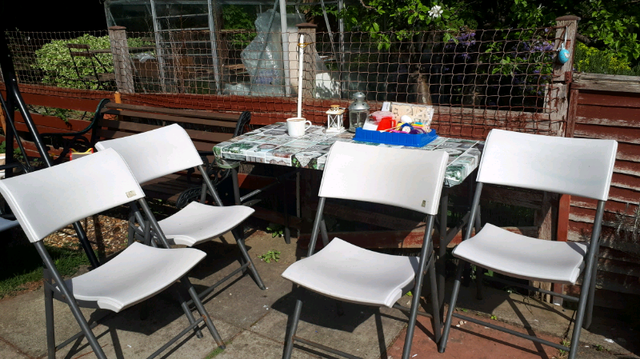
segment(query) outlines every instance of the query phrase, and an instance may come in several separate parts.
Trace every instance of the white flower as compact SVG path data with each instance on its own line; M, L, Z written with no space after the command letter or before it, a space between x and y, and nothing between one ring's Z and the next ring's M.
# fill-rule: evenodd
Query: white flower
M432 18L436 18L440 16L443 12L442 8L438 5L434 5L428 13Z

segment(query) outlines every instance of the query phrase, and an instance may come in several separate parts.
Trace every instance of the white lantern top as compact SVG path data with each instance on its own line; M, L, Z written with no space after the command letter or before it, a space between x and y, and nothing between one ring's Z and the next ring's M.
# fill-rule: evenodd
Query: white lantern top
M345 110L344 108L340 108L339 105L331 105L329 110L325 112L327 113L325 114L332 115L340 115L344 114Z

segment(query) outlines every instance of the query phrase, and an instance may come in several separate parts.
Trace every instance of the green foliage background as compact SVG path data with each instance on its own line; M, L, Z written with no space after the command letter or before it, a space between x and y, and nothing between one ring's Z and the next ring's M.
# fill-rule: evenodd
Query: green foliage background
M554 26L558 17L566 15L575 15L581 18L578 24L578 32L589 47L599 50L598 54L592 51L585 56L604 54L608 57L613 57L633 68L639 64L640 52L640 43L637 38L640 31L640 6L636 0L558 0L554 1L508 0L490 1L486 0L361 0L351 2L340 14L335 7L329 7L329 12L341 17L345 20L347 30L370 32L384 47L389 41L386 31L393 31L400 38L405 34L410 35L412 31L439 30L450 33L449 38L445 35L444 41L458 34L479 29L518 29ZM430 12L435 6L439 6L443 12L438 16L433 16ZM320 14L320 8L316 7L310 10L313 16Z
M631 62L625 58L618 58L614 52L604 50L600 50L594 47L590 47L578 42L574 60L574 66L577 71L592 73L598 73L616 75L640 76L640 65L637 65L632 68Z
M98 72L105 72L94 59L82 57L76 57L75 60L80 76L76 73L76 69L66 44L84 44L89 45L91 50L99 50L110 49L110 41L108 36L97 37L89 34L84 35L73 39L58 40L54 40L46 44L36 51L36 62L34 66L41 70L43 74L43 83L49 85L68 88L89 89L98 89L98 83L94 82L82 81L83 77L94 75L93 68L95 66L99 69ZM111 53L96 54L96 56L105 68L107 73L112 73L114 70L112 57ZM128 46L133 47L140 47L151 43L138 38L128 38Z

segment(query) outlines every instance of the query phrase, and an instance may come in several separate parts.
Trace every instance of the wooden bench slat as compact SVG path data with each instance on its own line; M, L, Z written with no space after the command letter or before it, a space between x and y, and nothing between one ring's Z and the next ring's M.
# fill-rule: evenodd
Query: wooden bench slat
M185 130L190 136L193 142L200 141L206 141L214 143L218 143L229 140L229 139L233 138L233 133L226 133L208 132L198 131L187 129Z
M137 105L121 104L110 102L104 107L109 110L127 110L138 111L146 113L154 112L155 113L172 115L184 117L202 118L235 122L236 122L240 114L216 113L203 111L179 109L163 108Z
M109 109L111 110L103 111L103 114L108 114L142 118L155 120L166 121L173 123L177 122L203 125L224 127L231 128L235 128L236 122L216 120L217 119L202 119L169 115L123 110L119 111Z
M110 130L121 131L128 131L134 133L140 133L152 130L158 128L159 126L131 122L127 121L109 120L103 119L99 125L101 128L105 128Z
M215 144L232 139L239 120L247 118L242 114L218 113L137 105L122 104L107 102L100 112L103 115L115 115L121 117L117 119L102 117L96 129L96 141L106 140L125 137L149 131L175 123L182 124L198 151L211 151ZM187 170L182 172L161 177L145 183L142 187L148 197L162 199L174 203L183 191L200 184L201 178L200 173L193 173L190 179L186 176ZM140 119L134 122L130 119Z
M158 128L158 126L146 124L135 123L126 121L110 120L104 120L99 123L101 128L97 131L99 139L107 139L124 137L128 135L149 131ZM213 144L219 143L231 139L234 135L231 133L208 132L188 129L186 130L198 148L197 142L209 142L207 151L210 151Z

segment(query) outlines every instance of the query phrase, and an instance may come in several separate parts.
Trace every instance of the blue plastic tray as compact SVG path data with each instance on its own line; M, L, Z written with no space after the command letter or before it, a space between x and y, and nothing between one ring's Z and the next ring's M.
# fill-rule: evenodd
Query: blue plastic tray
M394 133L365 130L361 128L357 128L353 140L357 141L379 143L394 145L417 147L421 147L426 145L438 137L434 128L429 133L423 134Z

